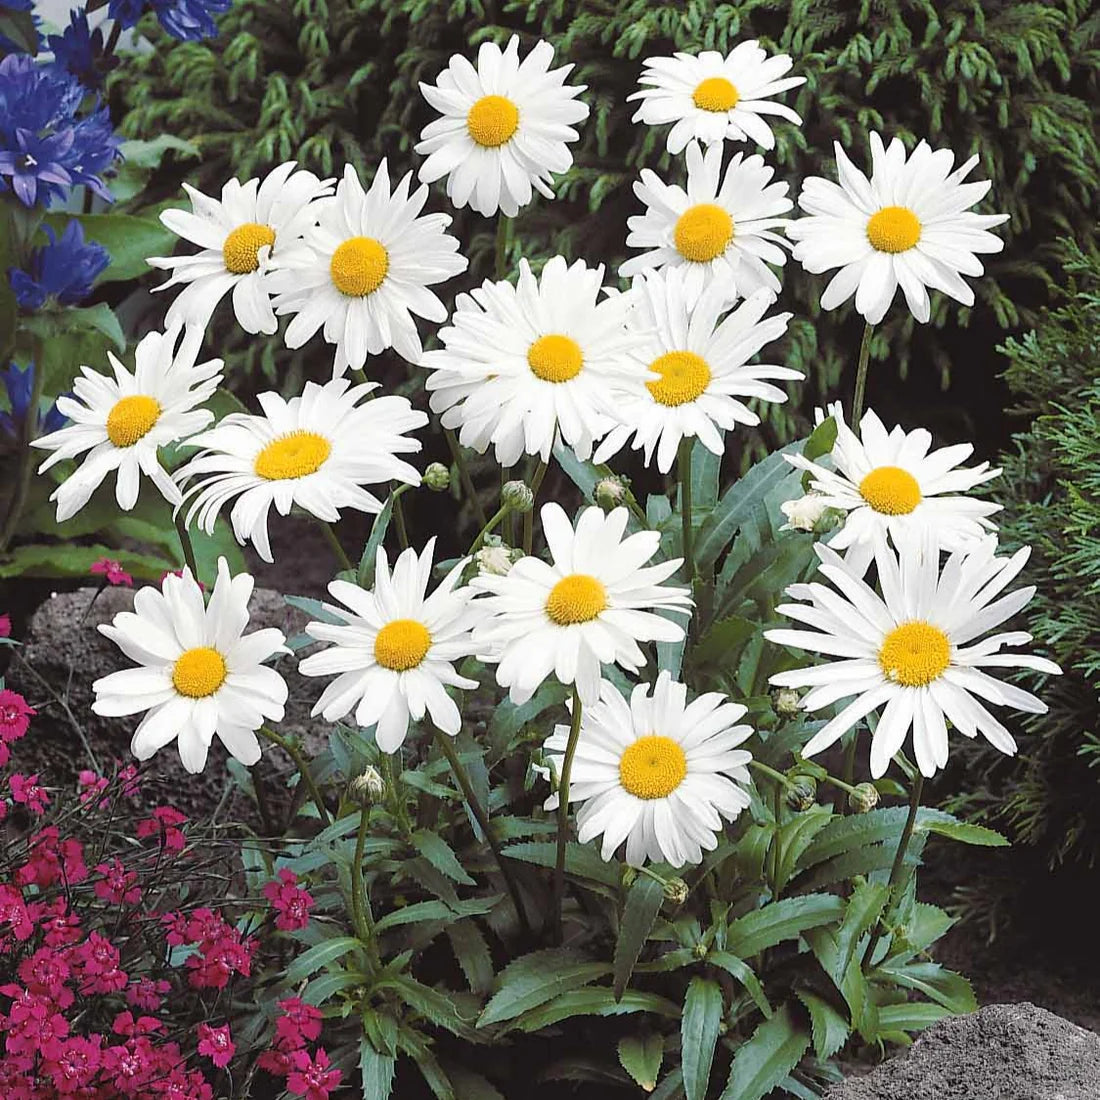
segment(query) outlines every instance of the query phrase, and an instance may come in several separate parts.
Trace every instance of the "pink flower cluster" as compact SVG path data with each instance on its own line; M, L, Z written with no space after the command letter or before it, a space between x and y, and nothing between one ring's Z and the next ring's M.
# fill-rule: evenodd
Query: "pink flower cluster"
M292 931L304 928L308 925L310 913L314 900L311 894L303 888L298 887L296 873L285 867L278 871L276 880L268 883L263 887L263 892L277 914L275 927L284 931Z
M196 950L187 957L185 964L189 971L189 982L193 988L225 989L234 974L250 976L252 958L257 945L256 940L245 938L242 933L209 908L198 908L187 914L177 912L164 915L162 919L167 929L167 942L173 946L193 946Z
M186 845L186 836L180 828L187 820L186 816L171 807L163 806L155 809L150 817L138 823L136 833L139 839L155 837L168 853L178 853L183 851Z
M105 579L104 583L114 586L121 586L132 587L134 577L124 570L117 560L102 558L92 564L89 571L93 575L102 575Z
M9 689L1 689L0 694L0 767L5 766L10 759L10 744L25 735L30 723L30 718L37 713L35 709L30 707L22 695Z
M81 770L78 777L78 783L81 803L86 804L99 798L98 809L105 809L109 804L109 798L104 797L114 783L123 797L134 798L140 793L140 787L138 769L133 765L127 765L119 769L113 781L107 777L88 769Z
M291 1095L304 1097L308 1100L328 1100L330 1093L336 1089L342 1077L342 1071L331 1067L326 1050L319 1046L312 1055L306 1048L308 1044L320 1038L322 1014L319 1009L304 1002L299 997L289 997L278 1002L282 1014L276 1021L276 1035L272 1047L260 1054L256 1065L274 1076L286 1077L286 1089Z

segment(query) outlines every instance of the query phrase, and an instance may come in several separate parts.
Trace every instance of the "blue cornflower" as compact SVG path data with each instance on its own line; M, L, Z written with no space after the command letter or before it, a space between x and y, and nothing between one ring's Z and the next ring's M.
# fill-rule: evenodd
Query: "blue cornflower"
M6 371L0 371L0 381L7 393L11 412L0 411L0 430L15 439L22 438L28 408L33 395L35 368L33 362L21 370L13 362ZM55 401L44 417L39 417L37 436L51 433L58 430L68 422L66 417L59 412Z
M121 22L124 28L132 27L147 6L151 6L165 30L178 39L195 41L216 36L217 28L213 18L213 14L222 14L231 8L233 0L149 0L148 4L140 0L109 0L109 16Z
M49 49L53 52L56 64L74 76L87 88L94 90L99 88L103 78L98 66L98 61L102 57L104 48L104 37L102 29L90 30L86 13L82 10L77 10L72 13L70 24L61 35L49 35L47 41Z
M77 220L70 220L59 240L50 226L44 227L50 243L34 250L30 258L28 271L16 268L9 269L10 282L19 305L26 310L39 310L51 296L64 305L76 305L91 293L94 281L110 262L110 255L103 246L95 242L85 242L82 225Z

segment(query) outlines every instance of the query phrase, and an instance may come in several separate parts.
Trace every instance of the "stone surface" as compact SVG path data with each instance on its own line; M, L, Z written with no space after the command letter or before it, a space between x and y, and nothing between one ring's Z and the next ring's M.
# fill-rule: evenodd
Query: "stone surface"
M947 1018L928 1028L906 1053L893 1058L866 1075L845 1081L826 1092L824 1100L1050 1100L1100 1100L1100 1037L1031 1003L990 1005L971 1015Z
M88 607L95 590L89 588L56 595L42 604L33 617L26 640L8 674L7 681L40 709L30 733L14 746L14 763L22 772L38 772L48 786L75 789L79 770L93 766L73 724L79 722L101 766L109 773L113 762L130 763L129 740L141 716L107 719L91 713L92 684L97 678L133 664L96 628L122 610L132 610L133 591L123 588L108 588ZM225 750L216 738L204 773L192 777L183 769L174 743L167 745L142 767L147 803L167 801L194 818L212 812L226 796L220 816L253 816L250 802L228 787ZM280 658L277 667L288 683L289 695L285 719L278 729L304 737L309 752L317 752L326 742L325 727L314 724L308 714L322 687L322 681L298 676L296 656ZM286 604L277 592L259 588L252 594L248 632L273 625L291 637L303 629L307 616ZM284 754L265 745L263 766L273 792L282 789L285 798L285 778L291 770Z

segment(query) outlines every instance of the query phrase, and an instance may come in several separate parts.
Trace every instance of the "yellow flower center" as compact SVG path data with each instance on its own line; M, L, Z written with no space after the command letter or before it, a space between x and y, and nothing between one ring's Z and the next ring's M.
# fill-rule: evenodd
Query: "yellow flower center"
M418 621L410 619L400 619L389 622L378 632L374 645L375 660L383 667L397 671L406 671L419 665L426 655L432 643L431 635L425 626Z
M912 513L923 498L917 481L908 471L894 466L882 466L872 470L861 481L859 487L860 494L875 511L888 515L900 515Z
M227 668L223 656L215 649L208 647L196 647L184 651L173 665L172 678L175 689L179 694L192 698L202 698L213 694L220 688L227 675Z
M267 480L286 480L304 477L317 471L331 455L331 444L328 439L314 432L298 430L279 437L265 446L254 459L254 473Z
M877 658L887 680L910 687L924 686L937 679L950 664L950 641L941 630L922 620L913 620L897 627L885 637Z
M699 263L710 262L724 252L734 235L734 223L729 213L723 207L710 203L702 203L689 208L679 217L674 230L675 247L686 260Z
M909 250L917 244L921 235L922 227L918 218L909 208L900 206L888 206L879 210L869 219L866 230L867 237L872 247L879 251L889 253L899 253Z
M658 735L648 735L640 738L627 748L620 759L619 771L621 785L625 790L639 798L647 800L666 798L681 784L687 773L687 761L681 746L670 738Z
M548 617L558 625L566 626L591 621L608 607L606 591L601 582L592 576L584 574L569 574L556 583L550 592L545 606Z
M578 375L583 367L583 353L578 343L570 337L562 334L549 334L538 339L528 348L527 359L532 373L539 379L554 383L566 382Z
M106 429L108 438L115 447L122 448L133 446L149 432L156 423L162 410L158 401L146 395L132 395L120 399L111 409L106 419Z
M258 252L263 246L271 247L275 244L276 233L269 225L254 223L245 223L232 230L227 236L222 249L225 266L228 271L235 274L245 274L256 271L259 266Z
M472 140L479 145L488 148L496 148L508 142L514 136L519 124L519 109L509 98L497 95L487 95L479 99L471 108L467 117L467 130Z
M700 356L690 351L673 351L662 355L651 363L650 369L661 376L659 380L646 381L646 385L656 402L669 407L677 406L693 401L703 393L712 377L708 363Z
M344 241L337 248L330 261L330 275L333 283L340 292L349 297L362 297L370 294L379 288L387 276L389 265L389 255L387 249L378 241L372 238L357 236Z
M696 88L693 94L693 101L696 107L702 110L718 113L726 112L736 107L740 97L735 85L724 77L710 77L702 81Z

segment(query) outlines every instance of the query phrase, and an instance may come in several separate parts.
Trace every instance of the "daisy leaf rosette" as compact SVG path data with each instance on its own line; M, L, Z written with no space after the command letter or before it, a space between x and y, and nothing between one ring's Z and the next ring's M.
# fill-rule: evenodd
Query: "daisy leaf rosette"
M539 41L521 61L518 36L513 35L503 51L494 42L484 41L479 48L476 67L464 56L454 55L434 85L418 84L427 102L443 116L425 126L414 151L427 157L418 176L427 185L446 176L448 197L458 210L468 205L488 218L499 212L512 218L533 199L533 190L552 200L554 175L566 172L573 163L568 145L580 138L574 126L588 118L589 106L577 98L587 86L564 84L573 64L551 69L555 51L548 41Z
M669 153L678 156L692 139L708 145L725 141L751 141L768 150L775 148L775 138L765 116L777 116L800 126L802 118L790 108L769 98L805 83L805 77L785 77L794 63L787 53L769 57L756 40L742 41L725 56L716 51L703 51L696 55L680 51L669 57L647 58L639 82L643 87L626 98L642 101L632 120L652 126L672 124L665 143Z
M270 299L269 277L281 252L300 239L307 228L315 224L318 213L314 201L332 194L333 179L321 179L290 161L277 166L263 179L229 180L222 189L220 200L208 196L184 182L193 210L167 209L159 216L164 225L183 240L199 247L199 252L184 256L147 258L149 265L171 272L169 280L154 288L154 293L180 285L184 286L167 310L166 324L183 323L204 330L224 296L231 293L233 311L240 326L250 334L274 334L279 326Z
M311 711L334 723L353 711L356 724L363 728L376 727L376 741L382 752L395 753L405 740L410 722L429 716L436 729L455 737L461 728L461 714L446 688L474 689L479 683L456 673L454 662L475 653L470 632L481 611L470 603L475 591L458 583L468 559L461 560L428 595L435 541L433 537L419 555L412 547L399 554L391 573L387 554L382 546L377 549L374 587L370 592L341 579L331 582L327 591L340 604L324 604L324 608L338 623L311 621L305 632L328 647L301 660L298 671L307 676L335 676Z
M752 754L738 747L753 733L752 726L737 724L747 710L718 693L706 693L687 703L687 688L663 671L654 684L636 684L628 700L607 680L601 682L598 702L583 709L569 790L569 802L582 804L577 814L578 839L582 845L602 835L601 856L608 861L625 842L625 862L634 867L661 860L675 867L701 862L703 852L715 849L725 821L732 821L750 804L748 767ZM555 776L561 772L570 732L569 725L557 725L543 747ZM556 792L545 801L545 810L557 810L560 796Z
M855 309L872 325L882 321L900 285L913 318L924 324L930 317L929 289L941 291L966 306L974 305L974 293L962 276L981 276L985 270L977 254L1000 252L1005 243L987 230L1008 220L1008 214L977 214L969 210L989 192L991 181L963 183L978 161L977 153L952 172L955 156L950 149L933 150L923 139L908 157L901 141L895 137L886 148L879 133L870 133L872 168L870 179L855 167L838 142L834 144L839 183L813 176L804 181L798 204L806 215L789 224L786 234L796 242L792 256L813 275L838 268L821 297L821 309L833 310L855 295Z
M604 267L589 268L582 259L571 264L555 255L536 278L526 260L521 260L517 283L488 281L467 295L459 295L451 324L438 331L443 348L426 352L420 363L432 372L426 382L432 411L440 414L443 427L457 430L461 443L483 454L492 445L497 460L504 468L514 465L525 452L547 461L559 436L583 461L591 457L593 446L613 425L611 380L638 369L628 355L643 337L626 326L633 300L632 294L603 294Z
M799 454L785 454L786 462L811 473L810 487L816 507L835 509L845 514L843 525L828 541L834 550L845 550L849 567L861 576L872 562L875 541L888 536L896 547L919 540L926 530L933 532L940 546L949 551L981 543L996 526L988 517L1001 510L1002 504L961 495L1002 473L985 462L969 468L960 465L973 454L973 444L963 443L932 450L932 434L922 427L907 433L900 425L887 432L878 414L869 409L862 415L859 437L846 424L839 406L830 411L837 425L837 437L831 453L832 470Z
M263 663L276 654L288 653L283 632L270 627L244 635L249 616L248 605L255 581L247 572L231 577L225 558L219 558L217 578L208 605L204 605L202 590L188 569L165 576L160 590L148 585L134 593L134 611L117 613L111 624L102 624L98 629L139 666L114 672L93 682L93 712L101 716L117 717L146 712L134 733L130 751L140 760L147 759L175 739L185 769L194 774L203 771L215 735L233 757L249 767L259 761L261 750L255 731L267 721L281 721L289 689L280 673Z
M790 220L782 216L793 207L786 182L772 182L774 171L760 156L735 153L722 173L724 144L712 144L704 153L695 140L686 147L687 185L666 184L650 169L643 169L633 192L646 207L645 214L628 217L627 247L645 250L620 265L619 275L628 278L651 269L683 268L688 289L697 294L713 279L738 297L746 297L762 287L778 294L781 283L771 268L785 265L787 240L774 230L786 227Z
M811 689L800 701L801 708L812 713L854 696L802 749L806 757L822 752L873 710L883 709L872 737L870 767L872 778L880 779L912 730L913 749L921 774L929 778L948 763L947 719L967 738L981 734L1000 751L1012 756L1017 747L1013 736L981 701L1041 715L1048 707L1032 693L994 678L986 669L1025 668L1052 675L1061 674L1059 666L1044 657L1002 650L1032 641L1026 631L988 633L1024 608L1036 591L1032 585L1001 595L1025 566L1031 550L1025 546L1010 557L996 557L996 539L990 535L975 547L952 552L941 567L940 549L933 533L926 530L921 538L908 540L896 551L880 538L874 552L881 596L828 546L814 545L821 562L818 570L833 587L820 582L792 585L785 591L796 602L780 605L776 611L812 629L769 629L764 636L776 644L839 658L819 665L782 672L769 678L773 686Z
M552 672L562 684L575 685L583 703L594 703L599 695L602 664L613 663L633 672L645 662L638 641L679 642L686 632L680 624L654 612L663 610L688 616L692 603L688 589L662 585L682 564L681 558L646 566L659 549L660 535L655 531L641 531L624 538L629 515L627 508L617 508L606 514L598 506L582 510L575 529L560 504L548 503L541 510L542 526L553 564L528 555L518 560L504 576L484 573L471 579L470 586L485 594L476 602L485 616L472 633L480 660L497 664L497 680L517 706L525 702Z
M120 510L132 511L138 499L142 474L149 478L169 504L177 505L182 499L178 486L160 463L159 448L186 440L213 422L214 413L198 407L213 396L222 378L222 359L195 364L200 341L191 333L180 339L182 328L178 325L164 333L149 332L135 348L135 366L132 372L110 351L106 352L113 374L102 374L84 365L73 384L72 395L62 395L56 402L58 413L72 422L69 426L32 440L30 445L53 452L37 469L41 474L58 463L85 455L75 471L56 488L49 499L57 503L57 522L63 522L81 510L109 473L116 473L115 497Z
M411 172L391 189L387 160L382 160L369 189L364 190L353 166L347 165L334 197L319 201L316 222L281 256L269 282L277 315L294 315L284 334L287 348L300 348L321 328L325 340L335 346L333 377L364 367L368 355L377 355L391 347L411 364L419 362L423 348L414 315L436 323L446 320L446 308L430 287L465 271L469 261L459 253L460 241L445 232L451 221L450 214L422 214L429 192L425 185L410 195Z
M391 394L359 404L379 385L371 382L352 386L349 379L337 378L322 385L307 381L302 394L286 400L274 391L258 395L263 415L237 413L224 417L215 428L189 439L189 445L204 448L176 472L177 481L191 500L185 519L210 535L222 508L233 501L230 517L235 537L243 545L250 540L263 560L273 562L268 529L270 507L285 517L295 505L324 522L338 522L342 507L374 514L382 511L383 502L363 486L396 480L413 486L420 484L420 473L398 455L418 453L422 444L404 433L424 427L428 415L414 409L406 398Z
M776 298L769 289L759 289L723 319L729 308L728 293L715 281L698 294L689 291L682 269L672 268L635 277L633 286L635 306L629 321L643 339L629 352L637 367L632 374L616 376L612 383L614 415L619 422L596 449L593 462L604 463L633 439L632 450L642 450L646 466L656 457L658 469L665 474L671 469L681 440L696 437L708 450L721 457L725 448L722 433L741 425L759 425L760 417L745 404L750 399L784 403L788 395L770 380L802 380L802 372L771 364L748 364L748 360L785 332L791 313L764 316Z

